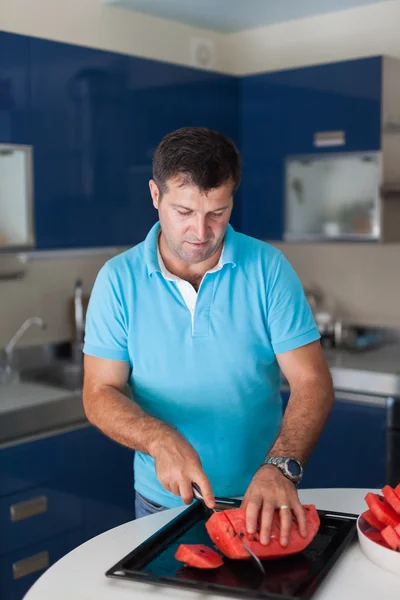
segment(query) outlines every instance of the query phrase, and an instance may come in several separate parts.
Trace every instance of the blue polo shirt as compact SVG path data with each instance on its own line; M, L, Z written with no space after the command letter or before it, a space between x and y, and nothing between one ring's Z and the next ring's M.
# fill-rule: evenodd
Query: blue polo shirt
M236 232L228 225L219 271L206 273L200 287L193 320L176 283L163 277L157 255L159 222L150 231L144 242L106 262L98 274L91 296L87 314L84 353L97 357L129 362L131 398L148 413L176 428L196 448L216 496L232 496L244 494L254 474L278 434L282 417L280 389L280 370L275 356L315 341L320 337L311 311L296 273L280 251L268 244ZM141 452L134 452L134 478L137 491L154 502L169 507L181 505L182 500L164 489L157 479L153 458Z

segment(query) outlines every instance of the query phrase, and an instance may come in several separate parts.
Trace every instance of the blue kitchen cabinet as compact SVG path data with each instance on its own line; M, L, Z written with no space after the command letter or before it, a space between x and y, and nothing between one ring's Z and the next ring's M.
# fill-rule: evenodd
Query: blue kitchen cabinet
M305 467L304 476L299 487L305 488L346 487L363 488L381 488L385 485L386 471L386 407L357 403L336 399L324 429ZM289 392L282 392L284 411L288 403Z
M243 160L242 209L242 231L257 238L269 240L279 240L283 238L285 193L285 161L288 156L314 154L330 152L346 152L379 150L381 143L382 57L368 58L246 76L241 78L241 148ZM345 144L338 146L318 146L313 143L316 132L344 131Z
M286 90L280 83L275 72L241 78L241 125L240 134L243 171L243 178L241 188L241 228L242 232L260 239L281 239L283 230L284 159L286 152L286 121L285 108Z
M11 33L0 31L0 143L19 144L30 144L31 138L30 132L29 105L30 92L29 87L29 38Z
M13 552L6 556L0 557L0 596L2 600L21 600L27 592L46 569L54 564L61 558L85 541L83 538L81 529L74 529L62 535L58 535L48 539L45 539Z
M280 72L279 79L286 89L286 132L287 154L292 155L325 152L346 152L379 150L381 146L382 57L372 57L296 69ZM314 134L329 131L343 131L345 138L343 145L318 147L314 142Z
M88 539L122 523L135 519L134 502L133 452L111 440L96 429L91 427L86 430L82 441L85 454L84 459L78 470L82 483L83 495L83 520L84 538Z
M157 145L166 134L182 127L201 126L219 130L231 138L239 146L239 87L237 78L229 76L166 63L135 58L130 58L131 81L136 82L131 91L133 133L131 137L132 163L130 183L135 202L139 208L135 214L135 236L139 242L147 235L148 231L157 219L158 215L152 204L148 186L148 182L152 175L152 158ZM240 208L237 199L232 217L232 225L238 228Z
M80 496L74 488L74 483L71 477L67 478L63 472L61 477L55 476L43 486L36 487L15 495L0 498L0 529L2 533L0 540L0 556L25 547L42 539L61 534L74 528L82 526L82 502Z
M31 113L35 154L35 207L37 248L42 249L76 247L133 245L142 241L158 216L152 204L148 184L152 174L151 163L155 147L167 132L183 126L202 125L224 131L238 142L239 130L239 86L236 78L187 67L45 40L31 39L30 44L32 95Z
M85 426L74 430L0 448L0 567L1 579L10 595L5 597L15 600L28 588L43 571L42 561L30 558L44 552L49 553L49 565L75 547L94 536L134 518L133 452L115 443L91 426ZM33 563L38 570L14 580L13 567L17 562L20 566Z
M101 246L127 244L134 238L133 234L135 205L128 193L129 165L128 146L130 129L128 56L40 39L30 39L30 50L32 97L31 111L33 144L35 151L35 222L38 249Z

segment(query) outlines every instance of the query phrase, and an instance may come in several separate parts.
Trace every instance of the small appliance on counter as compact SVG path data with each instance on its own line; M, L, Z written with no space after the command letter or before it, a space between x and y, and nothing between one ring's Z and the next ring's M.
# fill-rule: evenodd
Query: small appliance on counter
M312 310L321 338L321 346L326 349L334 348L357 352L365 351L376 348L386 341L386 335L384 330L380 328L351 324L334 314L334 310L327 306L322 292L317 288L305 290L306 297Z

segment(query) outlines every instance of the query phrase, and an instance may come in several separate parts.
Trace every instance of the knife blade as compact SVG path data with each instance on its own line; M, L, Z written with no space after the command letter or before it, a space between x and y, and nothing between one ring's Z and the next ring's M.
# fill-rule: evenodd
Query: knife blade
M226 513L226 511L223 511L226 517L233 530L236 534L238 538L249 555L252 561L259 570L265 575L265 570L260 560L255 554L247 545L236 531L230 519ZM207 508L213 512L219 512L215 509L211 509L207 506L203 497L200 489L198 485L194 483L192 483L193 492L196 499L202 502Z

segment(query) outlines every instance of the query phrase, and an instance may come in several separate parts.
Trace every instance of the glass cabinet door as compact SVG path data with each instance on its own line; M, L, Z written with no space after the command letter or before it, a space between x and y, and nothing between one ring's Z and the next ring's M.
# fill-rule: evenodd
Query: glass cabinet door
M321 240L380 239L380 217L379 194L381 179L381 163L379 151L369 153L333 154L287 157L285 169L285 240Z
M0 250L30 247L34 246L32 174L32 147L0 144Z

